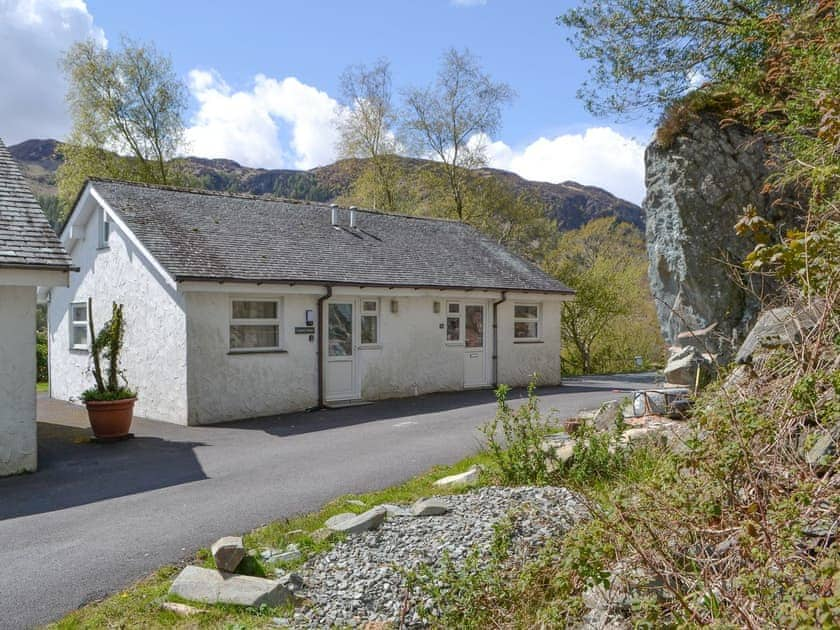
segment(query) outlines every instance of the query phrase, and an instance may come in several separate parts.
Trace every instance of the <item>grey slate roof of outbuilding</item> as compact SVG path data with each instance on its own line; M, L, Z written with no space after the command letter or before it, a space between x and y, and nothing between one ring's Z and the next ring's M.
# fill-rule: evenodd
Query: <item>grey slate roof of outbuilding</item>
M0 268L30 268L68 270L71 266L71 259L53 231L32 192L26 183L16 163L0 139Z
M330 205L94 179L90 183L158 261L177 280L217 280L251 282L284 282L368 286L495 289L564 293L573 293L570 289L469 226L457 222L357 210L357 229L348 228L348 209L339 209L341 228L332 227Z

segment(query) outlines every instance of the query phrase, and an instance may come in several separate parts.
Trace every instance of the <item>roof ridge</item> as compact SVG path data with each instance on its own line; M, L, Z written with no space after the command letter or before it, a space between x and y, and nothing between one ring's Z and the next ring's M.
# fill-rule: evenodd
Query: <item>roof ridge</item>
M334 204L322 202L290 198L273 195L257 195L246 193L222 191L165 184L156 184L96 176L87 177L87 182L99 182L133 186L149 189L219 197L291 204L320 207L331 210ZM389 212L357 206L346 206L335 204L339 209L356 211L381 216L388 216L428 221L444 222L454 224L459 224L474 229L472 226L456 219L441 217L431 217L394 212Z

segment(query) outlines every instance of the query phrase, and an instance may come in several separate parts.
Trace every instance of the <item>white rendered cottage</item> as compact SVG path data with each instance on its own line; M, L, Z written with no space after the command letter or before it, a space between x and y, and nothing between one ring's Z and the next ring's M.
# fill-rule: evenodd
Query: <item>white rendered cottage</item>
M36 384L36 287L68 286L71 260L60 243L5 145L0 140L0 476L35 470L37 465Z
M338 208L325 205L91 179L81 193L60 235L79 270L68 289L53 289L49 307L51 394L72 401L90 384L86 303L91 299L97 328L108 316L112 300L125 304L124 369L129 385L139 390L136 414L179 424L203 424L301 410L317 406L491 386L498 383L523 386L535 372L543 385L560 383L560 322L562 302L574 292L463 223Z

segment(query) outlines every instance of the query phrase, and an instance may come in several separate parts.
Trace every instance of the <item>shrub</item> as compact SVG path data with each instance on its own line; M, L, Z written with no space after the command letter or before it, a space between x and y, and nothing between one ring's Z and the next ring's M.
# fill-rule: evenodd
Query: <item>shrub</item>
M49 376L48 369L48 348L46 332L42 331L36 331L36 355L37 377L37 382L46 382Z
M497 409L494 419L480 429L485 437L485 444L501 474L502 482L509 485L540 484L549 483L557 464L554 451L543 447L543 439L553 428L551 423L543 419L539 410L539 402L535 392L536 383L534 378L528 386L528 397L525 403L515 410L508 405L507 400L510 389L507 385L501 385L496 389Z

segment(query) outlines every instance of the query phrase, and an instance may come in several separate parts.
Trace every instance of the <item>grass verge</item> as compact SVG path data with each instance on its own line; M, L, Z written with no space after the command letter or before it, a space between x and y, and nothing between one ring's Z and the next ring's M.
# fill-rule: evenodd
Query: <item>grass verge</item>
M92 603L66 616L48 627L63 630L114 628L232 628L241 629L267 627L272 616L287 616L290 610L265 607L258 609L223 606L200 606L206 612L190 617L182 617L161 607L173 579L184 564L196 564L213 567L209 549L203 549L187 562L166 566L122 591L99 602ZM297 544L302 553L302 559L282 566L291 569L303 563L307 557L328 550L335 541L319 541L312 538L311 533L322 527L325 519L342 512L360 513L376 505L386 503L408 503L425 496L461 493L468 488L440 488L433 485L434 481L443 476L464 472L475 464L490 465L490 456L479 453L450 466L436 466L424 474L392 487L370 493L341 496L328 503L319 511L276 521L245 534L244 541L247 549L257 551L263 548L283 549L290 543ZM243 563L249 574L271 576L276 565L265 563L258 555Z

